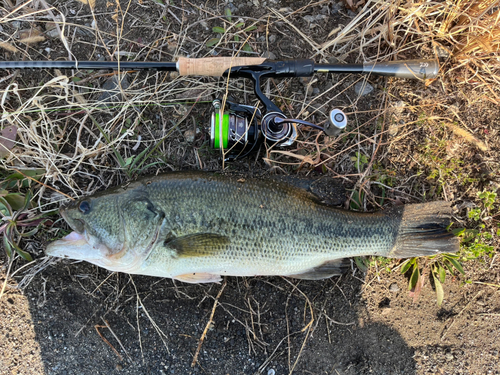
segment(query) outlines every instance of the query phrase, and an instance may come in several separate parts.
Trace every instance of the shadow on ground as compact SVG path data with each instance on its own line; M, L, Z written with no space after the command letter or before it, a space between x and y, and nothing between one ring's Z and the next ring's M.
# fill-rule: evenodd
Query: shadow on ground
M302 281L280 278L228 278L213 317L214 323L208 330L195 366L191 366L198 344L212 312L215 300L224 284L194 285L176 283L168 279L112 274L85 263L73 264L67 261L60 261L38 274L28 287L25 294L30 302L30 311L46 374L289 374L292 370L296 374L415 374L414 353L397 331L381 323L371 323L358 317L365 307L361 295L361 280L349 274L324 281ZM314 317L311 321L311 305Z

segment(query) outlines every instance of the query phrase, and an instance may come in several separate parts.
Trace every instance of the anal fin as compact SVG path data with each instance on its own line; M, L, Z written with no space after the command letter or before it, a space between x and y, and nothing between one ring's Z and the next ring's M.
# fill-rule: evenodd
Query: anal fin
M207 273L190 273L186 274L180 275L173 277L173 279L188 283L196 284L197 283L204 283L219 282L223 279L218 275Z
M343 273L350 267L351 263L349 258L335 259L337 260L328 261L318 266L299 274L287 275L288 277L307 280L319 280L329 278L333 276L337 276Z

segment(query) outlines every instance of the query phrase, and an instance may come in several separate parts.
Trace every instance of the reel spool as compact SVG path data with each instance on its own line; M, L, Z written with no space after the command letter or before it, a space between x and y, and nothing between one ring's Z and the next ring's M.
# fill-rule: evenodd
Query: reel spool
M259 139L259 133L258 124L261 118L261 113L259 109L253 106L237 104L229 101L225 102L225 110L223 109L221 100L217 99L213 101L213 110L211 116L210 143L211 147L229 153L229 158L233 159L239 157L243 157L252 152Z

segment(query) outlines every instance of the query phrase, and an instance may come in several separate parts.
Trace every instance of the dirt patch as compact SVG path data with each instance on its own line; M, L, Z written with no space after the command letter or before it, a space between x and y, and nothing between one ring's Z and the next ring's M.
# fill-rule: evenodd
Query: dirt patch
M321 282L300 282L278 278L228 278L214 315L214 323L209 329L198 358L199 365L190 367L198 342L207 323L221 285L192 286L165 280L104 272L88 265L57 262L37 276L23 294L10 288L2 302L2 342L4 373L23 373L72 374L108 373L143 374L179 374L202 373L219 374L289 373L292 369L299 374L421 374L430 372L448 374L498 373L500 307L497 288L476 284L462 287L456 282L446 284L446 299L441 309L436 305L434 292L428 285L415 304L408 295L407 280L397 274L382 274L380 280L372 271L366 276L356 272ZM488 274L466 275L486 283L499 282Z

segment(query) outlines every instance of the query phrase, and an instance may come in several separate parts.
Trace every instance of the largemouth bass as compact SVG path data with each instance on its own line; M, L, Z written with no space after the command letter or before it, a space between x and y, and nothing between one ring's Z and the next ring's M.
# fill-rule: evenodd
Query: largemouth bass
M432 255L442 252L457 252L459 240L446 230L451 214L449 203L441 202L407 205L374 213L361 213L342 210L323 204L311 193L279 181L251 179L244 180L220 175L197 172L183 172L143 179L78 201L59 211L74 232L50 244L45 252L49 255L87 261L112 271L171 278L192 283L217 282L224 276L278 275L306 279L322 279L338 274L347 257L373 255L397 258Z

